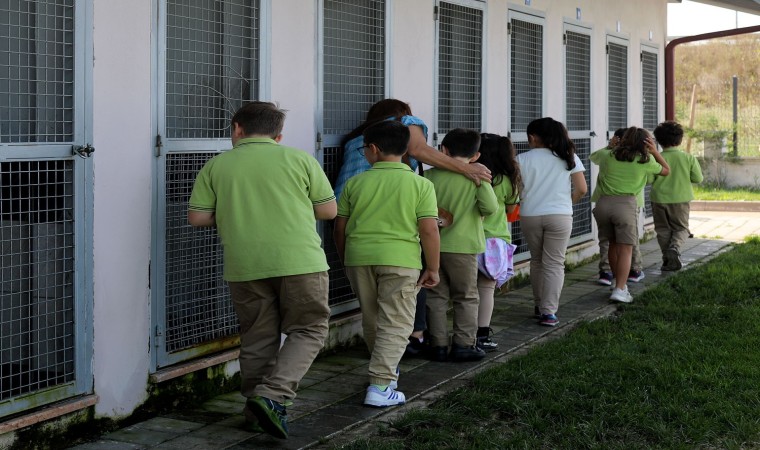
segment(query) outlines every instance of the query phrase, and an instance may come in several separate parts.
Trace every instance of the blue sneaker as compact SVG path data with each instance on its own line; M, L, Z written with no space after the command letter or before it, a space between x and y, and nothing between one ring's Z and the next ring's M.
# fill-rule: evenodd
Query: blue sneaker
M543 314L540 319L539 324L545 326L549 326L553 327L558 325L559 321L555 314Z
M612 284L613 279L613 275L611 272L601 271L599 273L599 278L597 279L597 283L601 285L607 286L611 286Z
M629 272L628 279L627 277L628 282L638 282L642 281L645 277L645 273L641 270L632 270Z
M268 398L257 396L247 400L247 405L256 417L259 425L264 431L273 436L282 439L286 439L288 435L287 415L285 406Z

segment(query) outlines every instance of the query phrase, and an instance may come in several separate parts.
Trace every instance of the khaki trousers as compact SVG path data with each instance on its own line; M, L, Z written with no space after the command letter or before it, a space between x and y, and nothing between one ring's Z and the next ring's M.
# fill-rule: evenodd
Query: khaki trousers
M541 314L556 314L564 281L564 264L567 247L572 228L572 215L544 215L521 217L522 230L531 255L530 264L530 277L534 298L534 304L538 306Z
M689 226L690 202L680 203L662 204L652 202L654 225L657 237L658 243L663 253L670 248L674 248L680 255L681 248L690 235Z
M435 287L429 290L427 299L429 332L433 346L449 346L447 314L450 299L453 305L453 327L454 331L453 342L460 346L471 346L475 344L477 329L478 310L479 300L477 285L477 254L440 253L440 283Z
M346 266L345 271L353 289L359 299L362 315L362 324L365 341L371 354L369 366L369 384L387 385L397 378L396 370L408 343L408 337L412 333L416 308L417 282L421 271L416 269L388 266Z
M241 392L246 397L262 396L280 403L293 399L299 383L322 348L328 333L328 321L330 314L328 303L328 290L329 284L327 271L314 273L241 282L229 282L233 305L240 323L240 348ZM281 333L287 336L281 347Z

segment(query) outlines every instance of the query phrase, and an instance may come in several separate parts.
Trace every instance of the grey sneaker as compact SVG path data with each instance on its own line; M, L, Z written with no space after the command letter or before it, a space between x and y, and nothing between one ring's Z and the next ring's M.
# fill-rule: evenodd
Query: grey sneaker
M681 269L683 265L679 253L676 249L671 247L666 250L663 255L664 263L660 270L667 271L676 271Z

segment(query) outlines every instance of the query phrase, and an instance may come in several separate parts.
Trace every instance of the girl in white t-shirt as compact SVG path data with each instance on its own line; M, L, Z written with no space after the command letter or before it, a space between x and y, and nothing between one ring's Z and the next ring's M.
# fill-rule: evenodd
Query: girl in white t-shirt
M575 146L562 123L547 117L532 121L527 127L528 141L531 150L518 156L523 182L521 197L520 224L530 252L530 278L534 297L535 313L541 325L556 326L559 322L556 314L559 304L559 299L564 281L564 263L567 246L572 229L572 204L580 200L587 193L587 184L584 174L585 168L575 152Z

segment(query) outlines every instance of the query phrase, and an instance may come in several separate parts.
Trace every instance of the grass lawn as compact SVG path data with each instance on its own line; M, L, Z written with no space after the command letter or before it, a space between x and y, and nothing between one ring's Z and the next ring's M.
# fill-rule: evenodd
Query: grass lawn
M716 201L760 201L760 189L748 188L724 188L708 185L694 185L694 194L696 200Z
M583 324L564 337L538 347L523 355L479 374L469 386L457 390L426 409L413 410L380 431L378 436L368 437L343 447L349 449L546 449L553 448L580 449L720 448L725 449L760 448L760 319L760 270L760 239L754 238L704 265L679 273L636 297L635 303L622 307L617 316Z

